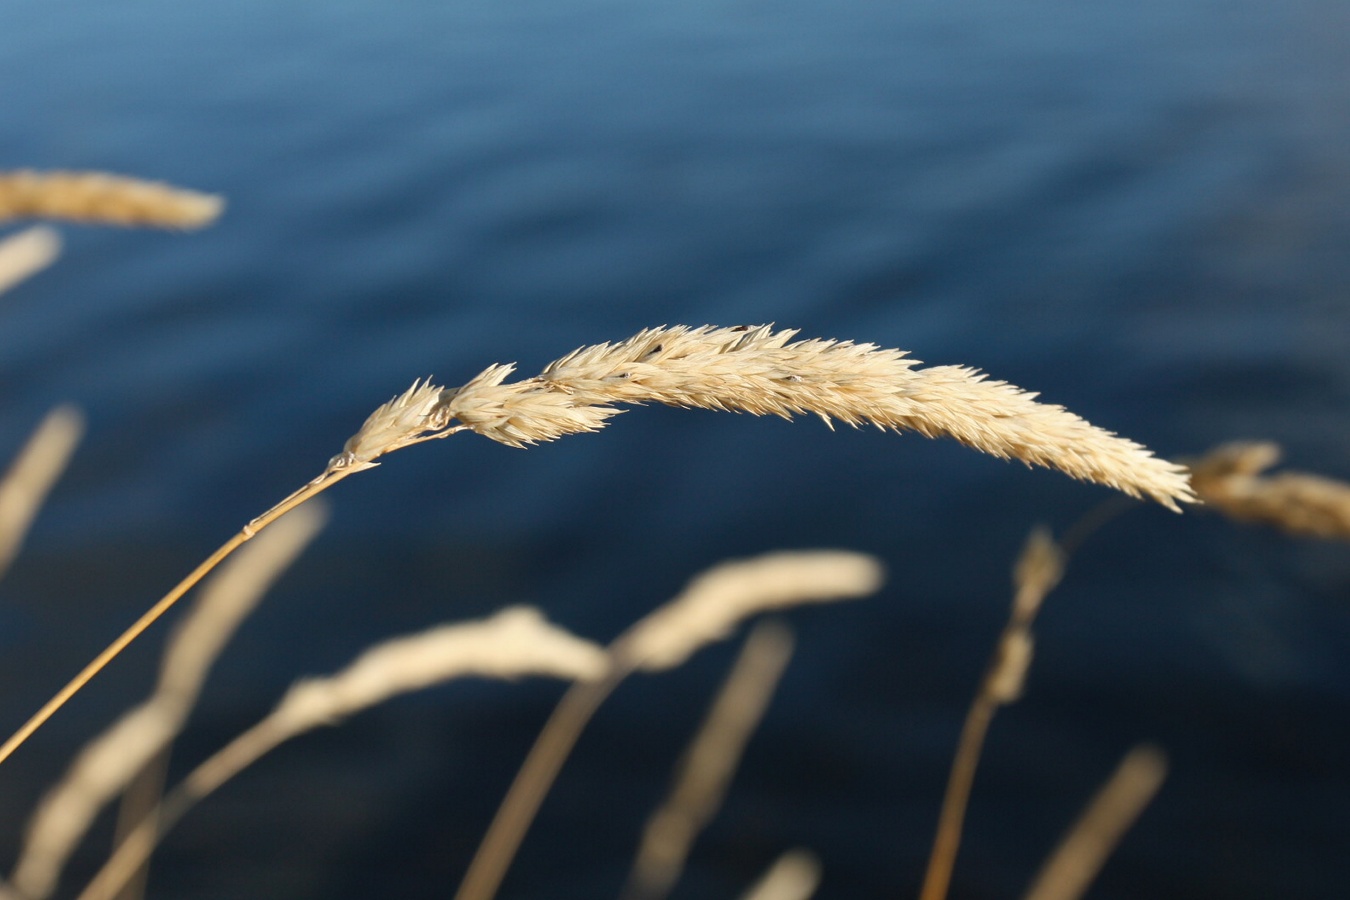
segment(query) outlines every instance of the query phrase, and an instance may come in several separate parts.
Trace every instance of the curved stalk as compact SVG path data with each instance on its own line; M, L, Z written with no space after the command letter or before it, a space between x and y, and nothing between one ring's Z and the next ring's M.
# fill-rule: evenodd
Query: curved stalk
M292 509L312 498L353 472L360 471L360 467L335 467L331 465L325 472L247 524L213 553L149 609L87 665L0 746L0 764L7 758L131 643L167 612L175 603L225 559L264 528Z

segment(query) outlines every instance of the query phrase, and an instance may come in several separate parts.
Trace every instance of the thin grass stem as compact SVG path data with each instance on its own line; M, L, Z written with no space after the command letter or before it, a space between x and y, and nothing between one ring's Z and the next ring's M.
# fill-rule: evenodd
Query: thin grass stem
M965 815L975 775L989 726L999 705L989 694L982 692L969 709L959 739L957 752L954 756L942 805L936 834L919 900L944 900L947 895L961 839Z
M790 659L794 641L790 630L780 622L770 621L758 624L748 636L738 658L679 765L670 795L648 820L630 875L620 900L665 900L683 872L695 840L719 810L752 733L761 721Z
M1076 900L1083 896L1115 848L1156 794L1165 779L1168 765L1165 754L1153 745L1143 744L1132 749L1121 762L1109 780L1105 783L1044 865L1026 895L1026 900Z
M359 469L331 467L321 475L252 521L222 545L103 650L0 746L0 764L5 761L64 705L128 646L158 620L220 563L264 528L288 512Z
M1031 625L1045 596L1061 579L1065 560L1062 548L1056 544L1045 529L1039 528L1032 532L1013 569L1015 592L1010 618L1001 635L993 657L965 719L952 765L939 817L939 821L919 900L944 900L949 890L975 774L991 722L998 708L1019 698L1032 655Z
M625 677L631 673L631 669L613 669L602 679L594 682L573 684L564 695L545 724L507 792L472 860L453 900L488 900L495 895L543 801L579 737L599 707Z
M12 884L29 900L40 900L54 894L63 868L102 808L119 794L151 760L165 752L186 722L214 662L245 617L254 609L268 588L316 534L326 517L314 505L280 522L279 526L221 567L166 645L158 681L151 695L85 745L60 780L46 793L30 820L23 846L11 877Z

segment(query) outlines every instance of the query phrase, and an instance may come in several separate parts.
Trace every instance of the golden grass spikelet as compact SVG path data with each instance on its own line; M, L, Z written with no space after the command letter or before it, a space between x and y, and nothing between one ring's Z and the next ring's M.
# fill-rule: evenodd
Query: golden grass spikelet
M1030 534L1014 565L1013 572L1014 595L1012 620L1015 624L1028 626L1038 611L1046 595L1057 586L1063 577L1066 560L1066 553L1045 526L1037 526Z
M150 226L174 229L196 229L212 224L225 206L222 197L179 188L163 183L97 172L19 170L0 174L0 221L23 218L56 219L85 223L131 226Z
M626 341L583 347L550 364L536 377L509 384L503 383L512 366L492 366L459 390L446 390L443 403L450 416L482 435L513 446L551 440L570 433L596 430L618 411L612 404L661 404L785 417L813 413L826 420L950 438L994 456L1057 469L1077 479L1104 484L1136 497L1150 497L1173 510L1194 499L1184 468L1153 456L1145 447L1092 425L1059 406L1037 403L1033 394L963 366L922 367L902 351L845 341L816 339L790 341L798 332L765 326L724 328L675 326L646 329Z
M874 557L854 552L821 550L777 552L720 564L694 578L682 593L638 622L615 643L614 654L623 664L649 673L677 667L699 648L724 638L742 621L760 613L805 604L864 597L879 590L884 579L884 568Z
M1290 534L1336 540L1350 540L1350 484L1303 472L1284 472L1268 476L1260 474L1280 460L1280 445L1269 442L1234 442L1218 446L1192 464L1192 482L1197 493L1206 505L1235 520L1273 526Z
M361 429L345 442L342 453L329 462L329 468L363 468L375 465L374 460L387 453L432 437L442 437L452 432L445 431L449 418L439 403L443 389L430 383L429 379L415 381L409 389L379 407L368 416Z
M606 653L598 646L549 624L536 609L512 606L483 621L441 626L407 637L390 640L369 649L345 669L331 677L301 680L288 691L269 718L275 733L296 734L336 720L400 694L426 687L462 675L508 678L534 674L584 681L600 678L608 669Z
M18 551L39 509L69 460L84 430L84 419L79 410L70 406L60 406L49 412L29 439L0 481L0 576L5 573Z
M608 418L623 411L610 407L606 401L577 395L575 391L557 389L556 385L537 378L509 384L502 383L514 370L514 366L493 364L461 387L444 391L441 408L452 418L456 419L475 432L518 449L531 444L553 440L568 434L596 431L603 427Z
M740 900L808 900L815 892L821 880L822 868L819 859L808 850L800 848L785 852L754 885L742 896Z
M59 233L48 226L35 226L0 240L0 294L4 292L52 263L60 253L61 241Z
M650 328L621 343L586 346L550 364L538 377L505 384L513 366L493 365L458 389L444 389L421 380L376 410L319 475L248 523L157 602L0 746L0 763L105 666L218 563L276 519L389 452L468 429L515 447L600 428L619 410L613 404L651 402L788 417L807 412L848 423L952 438L997 457L1058 469L1073 477L1110 486L1135 497L1150 497L1173 510L1195 499L1184 468L1153 456L1145 447L1091 425L1061 407L1034 402L1036 396L967 368L945 365L922 370L901 351L845 341L816 339L791 342L797 331L763 326Z

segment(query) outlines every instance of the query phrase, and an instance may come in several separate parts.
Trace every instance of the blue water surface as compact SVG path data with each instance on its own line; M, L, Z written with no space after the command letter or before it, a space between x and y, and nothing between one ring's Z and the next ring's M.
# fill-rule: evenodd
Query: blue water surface
M426 374L459 385L490 363L516 361L525 375L579 345L622 338L648 325L766 323L908 350L927 363L976 365L1175 459L1239 437L1279 441L1290 467L1350 480L1350 8L1341 1L1118 4L760 0L639 4L594 0L285 4L7 0L0 12L0 168L104 169L224 194L228 211L215 227L189 235L61 225L66 252L55 266L0 298L0 439L7 455L55 403L84 408L89 433L0 591L0 729L8 733L138 613L247 520L317 473L376 405ZM608 430L518 452L468 434L402 452L333 490L331 524L222 657L170 770L178 776L261 716L295 677L335 670L374 640L527 602L578 633L606 641L715 561L788 547L844 547L876 553L890 570L887 589L862 603L793 612L798 653L718 817L696 845L676 897L736 897L785 849L809 847L823 862L820 898L892 897L917 891L960 721L1006 614L1011 561L1036 522L1062 531L1110 492L922 438L657 407L624 414ZM1301 541L1200 513L1136 507L1084 542L1042 615L1027 696L995 720L970 809L952 897L1016 897L1088 798L1132 744L1153 740L1171 756L1169 781L1103 873L1092 897L1340 897L1349 878L1350 558L1344 544ZM277 751L192 813L157 856L149 897L447 897L560 687L543 682L455 684L399 701ZM581 741L506 884L503 897L616 896L642 827L734 651L723 645L669 674L625 684ZM77 748L150 686L161 626L0 768L0 845L18 850L27 813ZM112 825L103 822L65 881L73 890L101 859Z

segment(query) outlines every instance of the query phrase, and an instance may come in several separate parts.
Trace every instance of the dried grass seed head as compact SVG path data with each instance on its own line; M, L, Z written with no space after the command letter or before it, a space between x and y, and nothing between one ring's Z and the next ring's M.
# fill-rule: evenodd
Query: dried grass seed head
M64 470L84 431L84 415L73 406L60 406L48 413L0 479L0 576L4 573L17 553L34 519L56 481Z
M738 623L758 613L809 603L859 598L877 591L885 578L882 565L872 556L844 551L794 551L765 554L751 559L723 563L694 578L681 594L638 622L616 641L614 652L618 658L646 671L660 671L678 666L700 647L726 637Z
M1277 462L1281 454L1280 445L1269 442L1234 442L1218 446L1192 464L1194 485L1199 495L1209 507L1237 521L1269 525L1291 534L1334 540L1350 540L1350 484L1310 473L1287 471L1268 476L1260 474Z
M1282 447L1278 443L1267 441L1233 441L1216 446L1199 459L1187 461L1198 490L1200 482L1237 475L1255 476L1275 465L1283 455Z
M0 239L0 294L53 263L61 251L61 238L56 230L46 226L36 226Z
M196 229L211 224L225 207L223 198L152 181L98 172L20 170L0 173L0 221L19 218L61 219L78 222L127 226L151 226L174 229Z
M1045 596L1056 587L1062 578L1066 561L1064 552L1046 527L1036 527L1029 536L1013 568L1013 579L1015 592L1013 617L1015 621L1028 622L1038 611Z
M490 366L461 387L444 391L440 408L449 418L457 420L470 429L495 441L518 448L541 442L551 441L569 434L598 431L610 417L623 412L602 401L557 387L537 377L505 385L503 380L514 371L514 364Z
M537 609L513 606L481 621L441 626L413 635L389 640L364 652L347 668L329 677L302 680L292 687L269 718L283 731L294 733L328 723L401 694L464 675L511 678L534 674L589 681L602 676L608 669L608 657L601 647L548 623Z
M1004 633L998 646L996 660L989 674L986 689L993 700L1001 704L1011 704L1020 698L1034 654L1034 639L1028 628L1014 628Z
M951 438L990 455L1057 469L1078 479L1099 483L1138 497L1149 497L1174 510L1195 499L1184 468L1153 456L1145 447L1092 425L1059 406L1037 403L1035 395L961 365L921 368L902 351L845 341L814 339L791 341L797 331L764 326L727 328L674 326L648 329L625 341L582 347L547 366L539 376L512 384L503 383L512 367L492 366L459 390L445 392L444 403L449 415L486 437L515 447L599 428L617 411L612 405L652 403L786 417L810 413L827 420Z
M368 467L375 464L377 457L444 432L449 423L449 416L440 403L443 389L431 383L429 378L414 381L409 389L379 407L370 414L358 432L345 442L342 453L329 462L330 468Z

